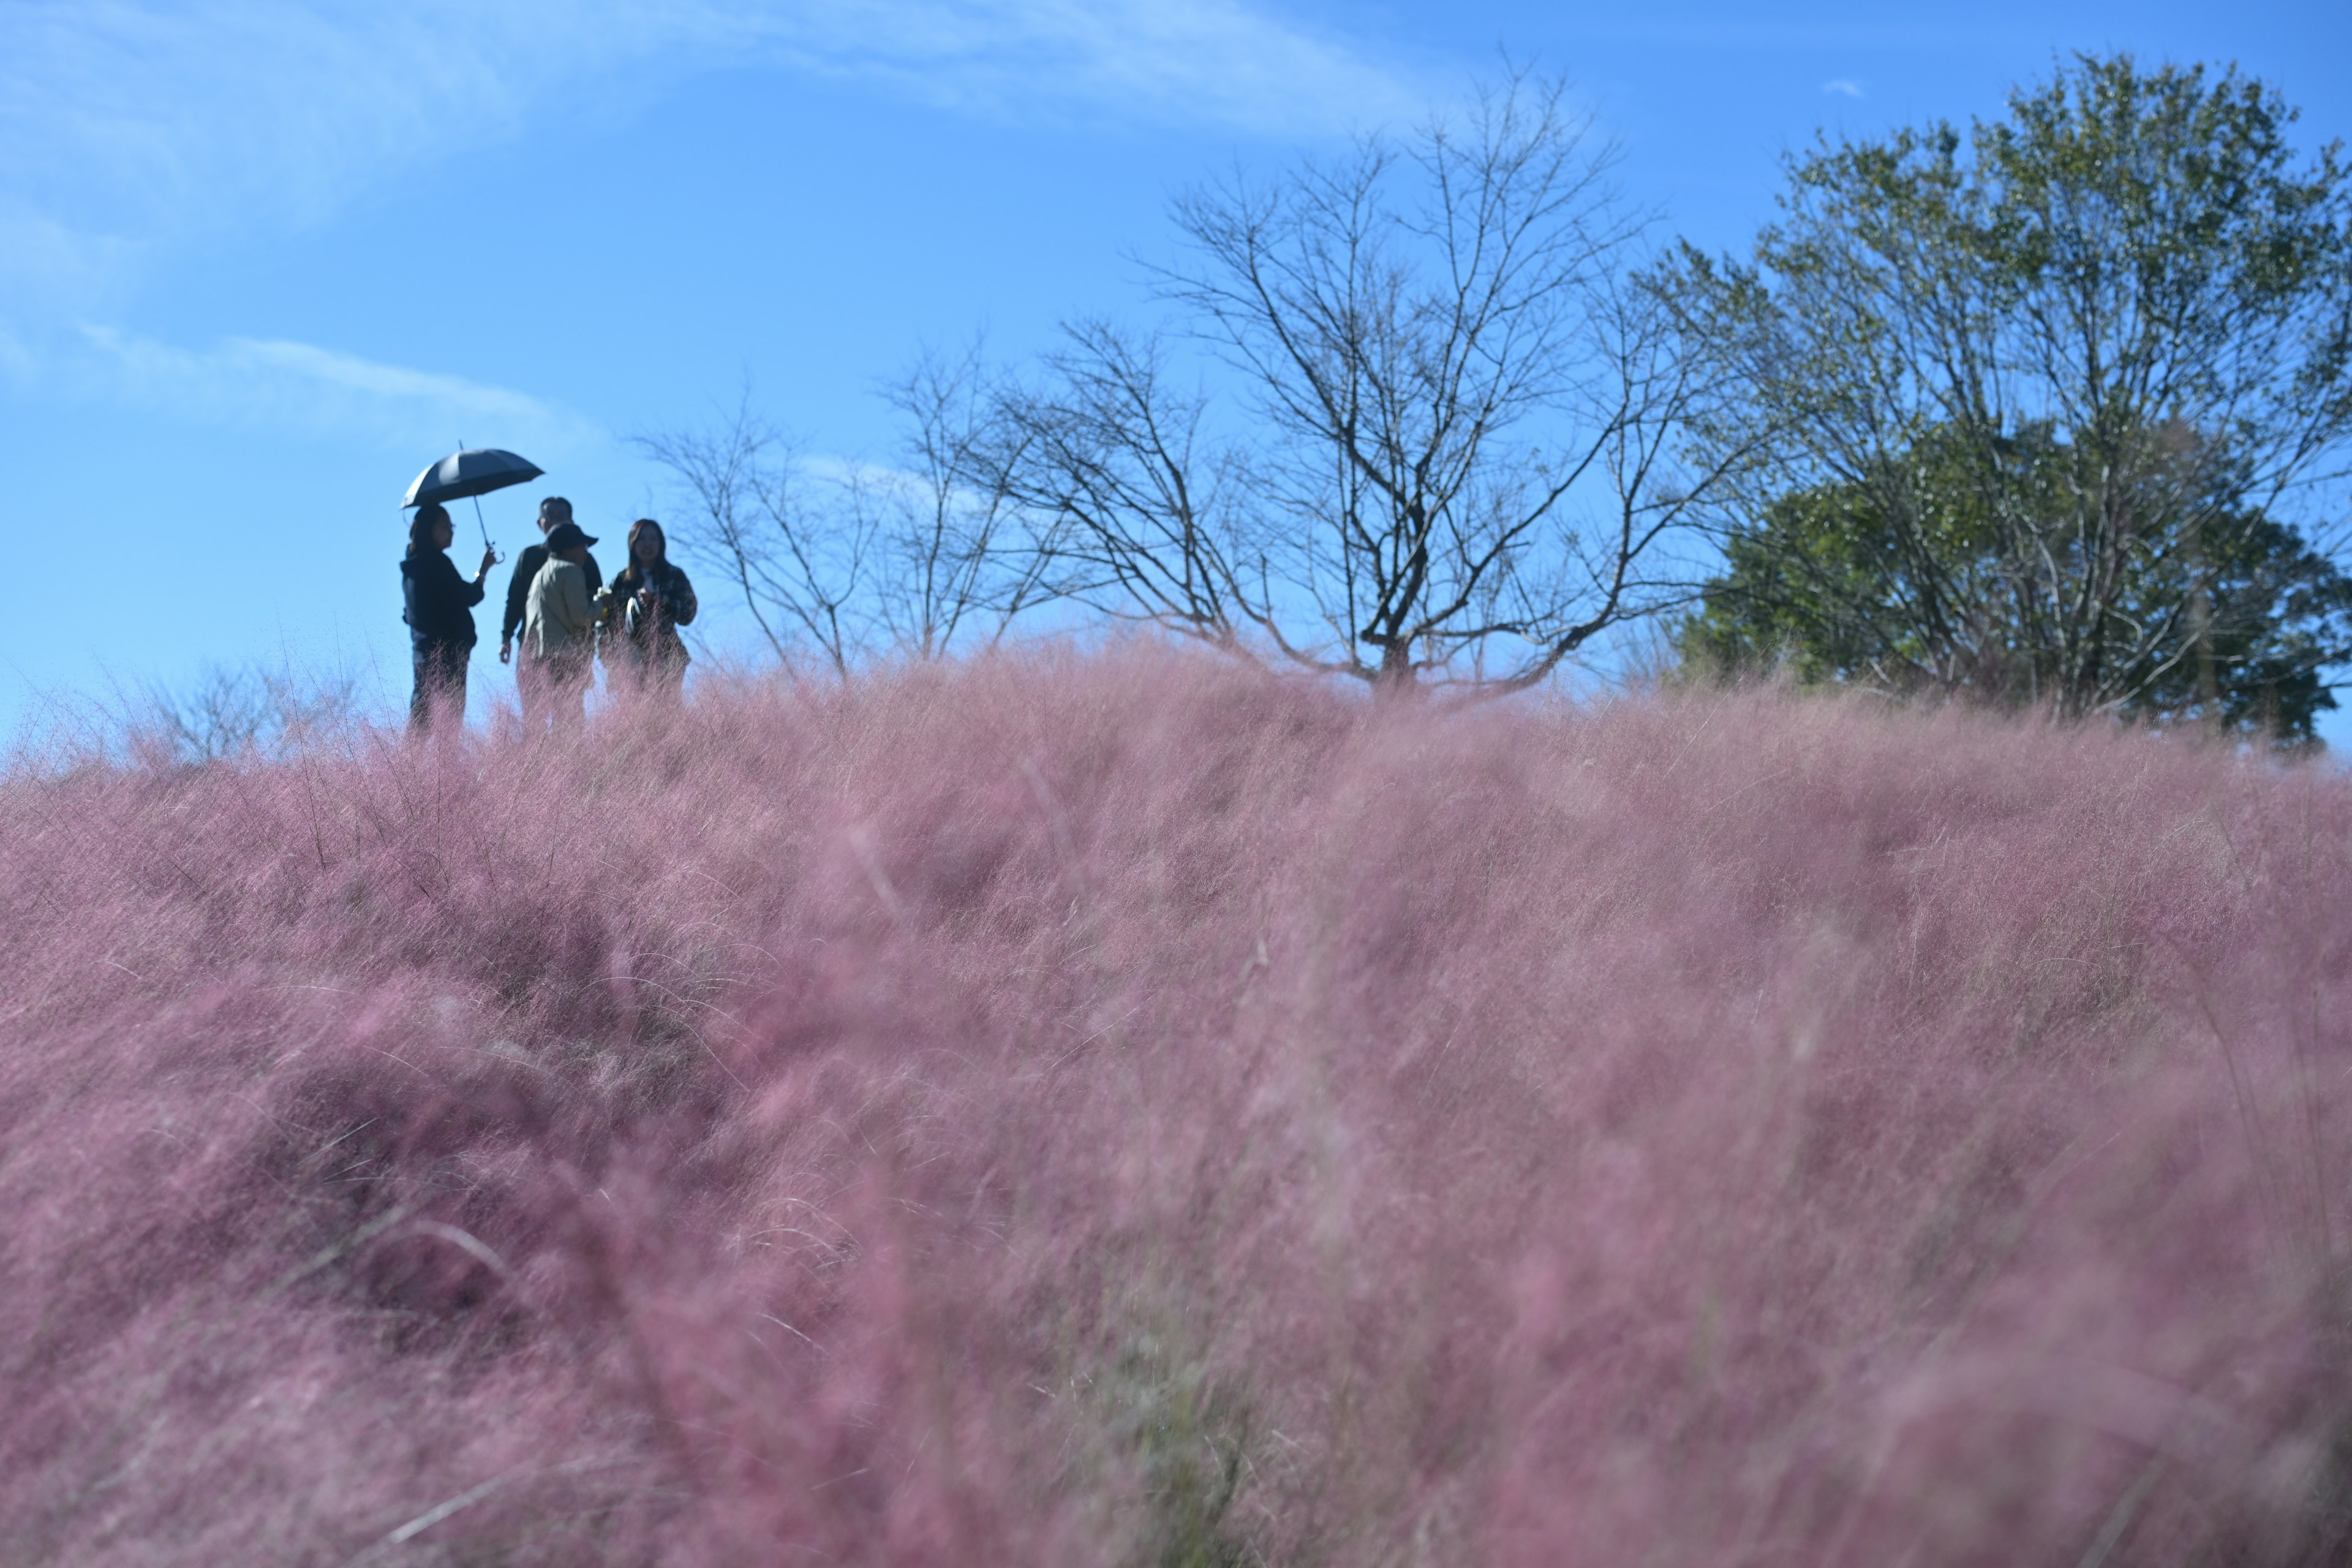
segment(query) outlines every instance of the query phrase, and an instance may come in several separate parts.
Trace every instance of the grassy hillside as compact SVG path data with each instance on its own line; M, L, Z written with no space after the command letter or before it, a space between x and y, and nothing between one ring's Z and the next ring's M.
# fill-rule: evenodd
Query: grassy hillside
M612 718L578 746L343 744L280 763L17 778L0 800L0 1558L11 1564L1818 1564L2338 1563L2352 1542L2352 794L2342 778L2152 739L1743 696L1558 710L1384 712L1204 663L1136 656L905 674L835 692L711 691L672 724Z

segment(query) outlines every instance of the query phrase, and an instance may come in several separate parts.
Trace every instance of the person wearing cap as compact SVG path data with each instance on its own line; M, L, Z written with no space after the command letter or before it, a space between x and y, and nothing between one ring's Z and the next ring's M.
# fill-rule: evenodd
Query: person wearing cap
M507 594L499 657L502 664L512 661L514 642L525 621L531 585L550 557L544 543L529 546L517 557ZM527 721L537 714L541 685L527 647L522 660L516 665L518 691ZM572 521L572 506L566 498L551 495L541 501L536 522L542 535L549 534L557 525ZM592 599L603 584L601 573L592 555L584 563L586 589Z
M535 684L537 701L526 700L526 722L576 726L583 717L584 696L591 679L597 616L588 574L589 547L596 542L568 519L554 524L545 535L545 560L529 585L522 627L525 665L533 677L523 688L528 693Z

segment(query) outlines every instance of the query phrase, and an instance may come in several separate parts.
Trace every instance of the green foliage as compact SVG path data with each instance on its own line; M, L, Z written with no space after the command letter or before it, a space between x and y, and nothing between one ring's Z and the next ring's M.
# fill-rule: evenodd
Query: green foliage
M1734 499L1717 518L1727 562L1680 637L1693 656L1735 666L1788 653L1803 675L2101 711L2277 726L2300 736L2328 700L2320 670L2347 655L2344 580L2331 563L2352 429L2352 182L2333 145L2298 165L2284 136L2294 114L2261 83L2192 68L2143 71L2126 58L2078 60L1966 137L1940 122L1792 160L1782 214L1744 265L1685 251L1659 279L1690 331L1735 369L1748 394L1697 433L1702 451L1742 455Z
M1251 1434L1246 1405L1234 1391L1215 1381L1198 1363L1175 1363L1150 1343L1131 1347L1110 1378L1109 1417L1116 1441L1132 1456L1142 1483L1148 1523L1135 1568L1254 1568L1264 1562L1231 1514L1246 1478Z
M2003 533L1968 487L1969 467L1932 438L1908 466L1874 485L1834 485L1790 493L1772 502L1759 525L1732 529L1725 541L1726 568L1673 634L1683 659L1717 674L1751 673L1785 667L1802 683L1865 682L1885 689L2011 691L2031 700L2053 683L2040 642L2018 631L2031 613L2031 595L2012 590ZM2128 694L2116 710L2130 717L2196 717L2231 731L2263 731L2286 743L2310 743L2317 714L2337 706L2322 677L2326 667L2352 654L2352 580L2293 531L2258 514L2218 517L2203 550L2126 554L2114 613L2134 625L2179 617L2189 635L2139 648L2139 664L2110 672ZM2069 458L2042 430L2001 446L2013 493L2042 494L2041 505L2054 510ZM1900 492L1910 515L1897 526L1880 498ZM1914 569L1913 551L1933 554L1928 570ZM1937 663L1956 655L1973 661L1960 668Z
M1262 1435L1245 1390L1211 1368L1197 1325L1155 1295L1157 1287L1117 1291L1108 1303L1124 1326L1117 1342L1074 1359L1066 1373L1074 1424L1061 1479L1064 1488L1108 1501L1097 1525L1104 1540L1119 1542L1116 1558L1129 1568L1264 1568L1267 1557L1242 1507L1255 1480Z

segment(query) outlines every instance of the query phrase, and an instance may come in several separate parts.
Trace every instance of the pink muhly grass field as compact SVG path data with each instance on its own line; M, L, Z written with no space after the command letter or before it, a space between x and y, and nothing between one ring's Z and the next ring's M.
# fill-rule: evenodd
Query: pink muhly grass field
M1367 705L1204 661L1129 650L875 676L841 691L713 689L678 716L607 714L580 744L345 742L247 766L19 773L0 793L0 1562L31 1564L1864 1564L2337 1563L2352 1550L2352 787L2330 770L2247 762L2181 741L1747 695L1455 711Z

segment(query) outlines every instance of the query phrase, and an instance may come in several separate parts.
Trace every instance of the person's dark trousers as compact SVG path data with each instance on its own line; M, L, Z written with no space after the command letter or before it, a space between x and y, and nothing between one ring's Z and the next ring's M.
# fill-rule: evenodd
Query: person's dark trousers
M415 679L408 731L415 736L426 735L438 721L455 730L462 730L466 708L467 669L470 649L456 644L433 644L414 650L413 667Z

